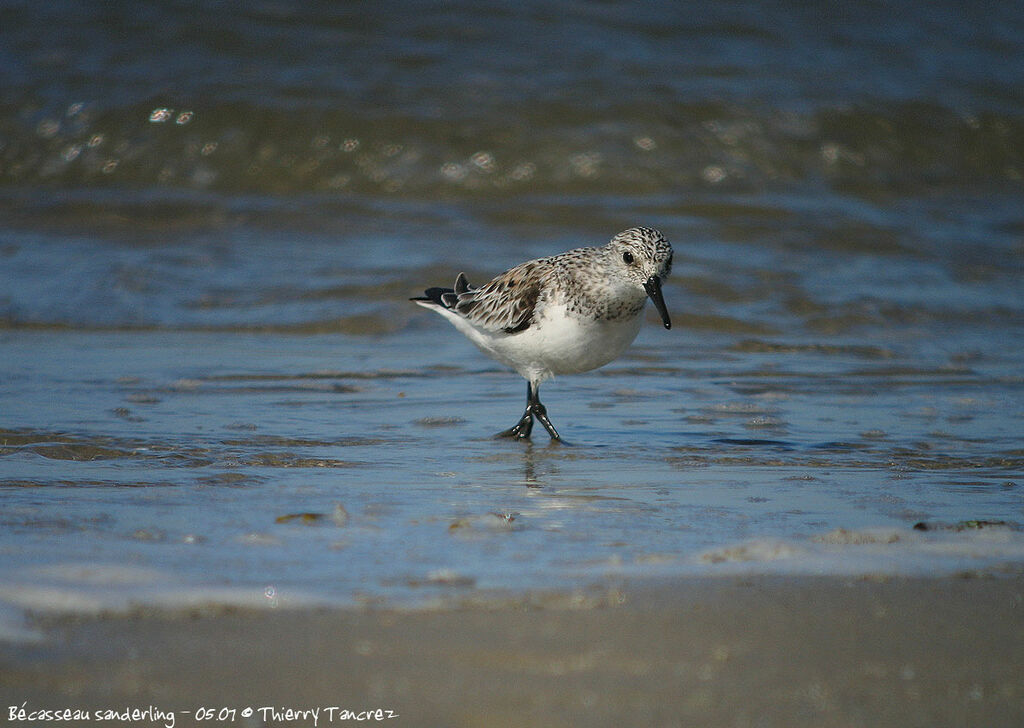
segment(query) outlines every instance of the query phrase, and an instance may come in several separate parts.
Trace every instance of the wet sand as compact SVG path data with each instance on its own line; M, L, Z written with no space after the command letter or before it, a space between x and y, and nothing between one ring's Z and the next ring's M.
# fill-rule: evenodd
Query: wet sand
M194 725L191 712L200 707L235 710L233 721L205 720L203 725L314 725L312 717L276 721L264 708L321 709L315 725L341 725L344 709L394 711L391 725L428 726L801 726L1024 725L1024 577L863 579L754 577L742 579L685 579L566 594L478 598L441 608L406 611L388 609L169 613L142 611L126 616L39 619L45 642L0 647L0 682L5 720L11 705L46 708L175 710L175 725ZM140 720L131 725L167 724Z

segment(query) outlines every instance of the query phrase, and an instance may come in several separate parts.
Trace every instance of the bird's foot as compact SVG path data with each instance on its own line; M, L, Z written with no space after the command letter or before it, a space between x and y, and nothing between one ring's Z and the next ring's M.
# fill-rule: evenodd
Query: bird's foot
M532 431L533 423L533 413L528 409L518 423L512 427L497 434L496 437L503 438L510 438L523 440L529 439Z
M517 424L510 428L497 434L496 437L510 438L522 440L529 439L531 434L535 417L541 423L549 435L553 443L565 444L548 417L545 406L538 401L531 401Z
M543 426L551 438L555 442L562 443L563 441L549 419L546 410L545 406L538 401L532 404L529 410Z

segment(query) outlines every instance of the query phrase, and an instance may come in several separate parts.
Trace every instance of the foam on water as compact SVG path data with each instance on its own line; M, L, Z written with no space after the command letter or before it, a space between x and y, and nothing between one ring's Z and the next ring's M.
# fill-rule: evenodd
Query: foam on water
M803 540L753 540L711 549L696 555L695 559L703 568L696 570L699 574L732 575L739 574L835 575L862 577L885 577L905 575L955 575L995 574L1020 575L1024 567L1024 533L1004 525L963 530L954 529L938 534L924 534L919 531L893 528L838 529Z

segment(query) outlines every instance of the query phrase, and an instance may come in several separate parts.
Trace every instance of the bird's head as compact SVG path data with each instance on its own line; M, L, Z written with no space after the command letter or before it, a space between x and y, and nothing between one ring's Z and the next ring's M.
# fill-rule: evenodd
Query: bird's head
M612 238L607 247L611 255L612 265L619 266L623 276L645 292L654 304L663 322L666 329L671 328L671 321L662 296L661 286L671 272L673 253L671 246L660 231L645 227L634 227L621 232Z

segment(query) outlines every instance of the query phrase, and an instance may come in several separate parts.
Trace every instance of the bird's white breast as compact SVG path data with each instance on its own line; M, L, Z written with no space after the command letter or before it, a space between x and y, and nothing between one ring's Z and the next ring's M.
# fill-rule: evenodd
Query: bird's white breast
M514 334L476 335L470 337L484 352L514 369L528 379L543 380L555 375L578 373L595 369L615 359L634 341L641 327L642 315L612 321L583 318L569 311L563 304L546 305L527 330Z

